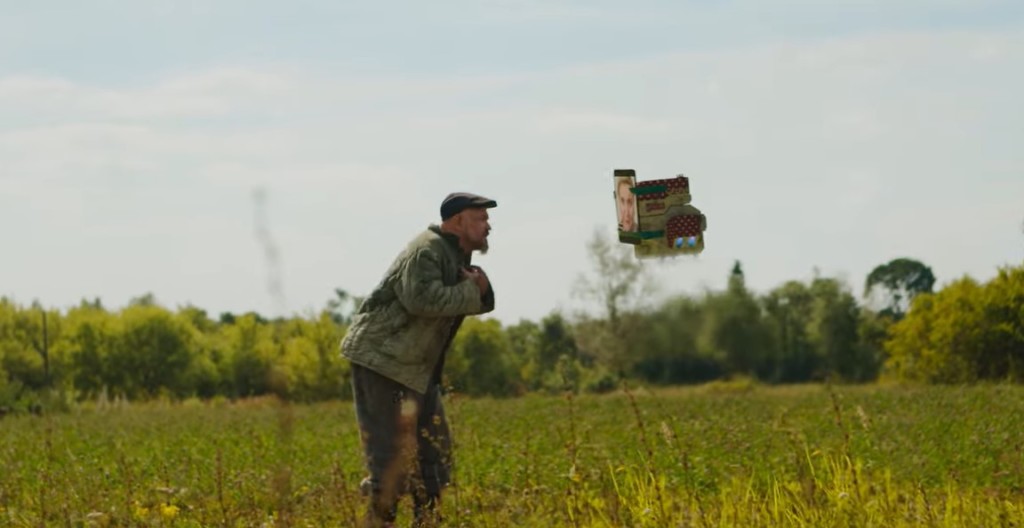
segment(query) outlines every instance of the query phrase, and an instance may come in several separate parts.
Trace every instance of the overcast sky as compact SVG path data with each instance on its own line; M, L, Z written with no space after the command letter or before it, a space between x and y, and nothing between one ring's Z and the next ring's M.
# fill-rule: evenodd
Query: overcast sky
M662 295L723 288L733 260L742 261L750 287L762 293L790 279L807 280L815 270L844 279L858 295L871 267L899 256L920 259L933 268L940 286L964 274L987 281L1001 265L1024 261L1024 3L1019 1L863 0L859 2L462 0L437 2L241 1L73 1L5 2L0 13L0 295L63 309L95 296L113 309L148 291L171 309L191 302L215 315L223 311L292 314L321 308L337 287L366 295L407 240L437 219L441 198L458 189L496 198L490 254L474 257L494 282L498 307L493 316L509 323L579 306L570 296L574 279L590 267L584 246L596 228L615 235L612 172L633 167L640 180L689 175L695 205L709 217L705 253L658 264ZM279 255L280 302L269 285L275 266L261 243L254 190L264 188L266 231Z

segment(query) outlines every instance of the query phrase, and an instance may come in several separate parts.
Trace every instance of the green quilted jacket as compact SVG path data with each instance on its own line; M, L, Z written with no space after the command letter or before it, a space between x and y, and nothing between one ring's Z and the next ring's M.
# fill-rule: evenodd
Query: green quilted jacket
M494 309L493 285L483 297L472 280L460 279L459 271L471 264L471 257L463 254L454 235L443 233L437 225L430 225L425 231L413 239L396 258L376 287L360 306L340 344L341 354L350 361L382 374L420 393L425 393L433 375L439 375L442 358L465 316L487 313Z

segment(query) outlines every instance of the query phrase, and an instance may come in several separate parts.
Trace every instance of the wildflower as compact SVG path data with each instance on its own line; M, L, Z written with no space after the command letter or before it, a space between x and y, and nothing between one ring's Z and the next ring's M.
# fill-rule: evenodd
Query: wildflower
M86 517L89 523L88 526L94 526L105 527L110 525L110 520L106 513L102 512L94 511L87 514Z
M662 421L660 424L660 429L666 443L666 444L672 445L672 438L673 434L666 422Z
M867 415L863 408L859 404L856 408L856 411L860 420L863 429L868 430L870 429L870 419Z
M303 485L297 489L293 493L293 498L300 498L306 496L310 492L310 488L306 485Z
M133 508L133 512L134 516L138 519L142 519L146 518L149 514L149 509L135 501Z
M168 520L173 519L178 515L179 509L176 505L171 504L161 505L160 513L163 518Z

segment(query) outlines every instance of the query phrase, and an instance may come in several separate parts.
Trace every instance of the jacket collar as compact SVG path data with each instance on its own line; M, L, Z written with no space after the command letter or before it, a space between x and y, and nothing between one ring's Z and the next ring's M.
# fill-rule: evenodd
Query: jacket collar
M443 231L438 224L429 224L428 229L438 235L439 237L447 242L455 253L459 255L468 266L471 260L471 256L464 253L460 245L458 236L454 234Z

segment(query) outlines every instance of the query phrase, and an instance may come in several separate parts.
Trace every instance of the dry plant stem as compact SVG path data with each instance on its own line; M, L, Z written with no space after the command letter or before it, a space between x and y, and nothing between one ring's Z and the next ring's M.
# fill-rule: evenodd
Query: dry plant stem
M567 513L570 521L574 527L579 527L578 487L577 480L579 474L577 464L577 449L576 426L573 396L572 391L566 393L566 397L569 416L569 422L570 434L569 439L566 445L570 459L570 463L567 487L567 496L569 505L569 509Z

